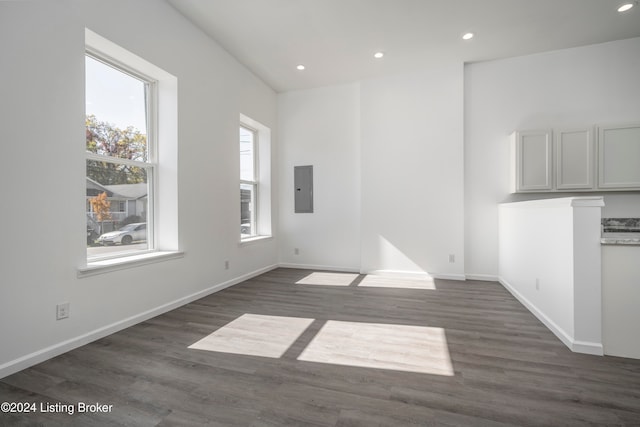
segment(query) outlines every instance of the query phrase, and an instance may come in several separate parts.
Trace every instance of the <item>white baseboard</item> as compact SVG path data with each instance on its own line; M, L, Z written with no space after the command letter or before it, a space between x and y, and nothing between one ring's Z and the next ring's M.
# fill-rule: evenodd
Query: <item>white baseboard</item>
M400 270L369 270L365 271L361 271L362 274L367 274L380 276L385 277L400 278L413 279L428 280L432 280L435 278L433 276L427 273L421 272L408 271Z
M549 329L569 348L572 349L573 343L573 338L565 331L549 318L532 303L512 286L504 279L500 277L499 282L517 299Z
M340 272L355 273L359 273L359 269L355 267L341 267L325 265L298 264L298 263L279 263L277 267L297 269L312 270L331 271Z
M146 311L79 336L67 340L37 351L0 365L0 379L17 372L89 343L167 312L199 299L277 268L279 265L271 265L224 282L195 293Z
M503 278L499 277L498 281L533 314L573 352L602 356L604 354L602 344L589 342L577 341L568 333L547 316Z
M463 274L447 274L431 273L431 276L435 279L444 279L448 280L465 281L467 277Z
M498 276L493 275L477 274L466 274L465 277L467 280L484 281L491 281L495 282L499 281L499 280Z
M605 355L604 354L604 349L602 343L587 342L581 341L574 341L571 347L572 352L594 355L601 356Z
M291 268L313 270L317 270L343 272L378 275L382 276L415 279L428 280L438 279L457 280L465 281L466 277L462 274L442 274L410 271L398 270L369 270L363 271L356 267L339 267L327 265L298 264L294 263L280 263L278 267L287 268Z
M396 270L369 270L367 271L362 271L361 274L370 274L375 275L392 277L413 279L430 280L437 279L456 280L465 281L465 276L461 274L445 274L421 272L412 271Z
M498 281L498 276L482 275L446 274L421 272L400 270L362 270L357 267L339 267L327 265L304 264L290 263L280 263L278 267L287 268L344 272L365 274L412 279L421 279L426 280L441 279L462 281L469 280L494 281Z

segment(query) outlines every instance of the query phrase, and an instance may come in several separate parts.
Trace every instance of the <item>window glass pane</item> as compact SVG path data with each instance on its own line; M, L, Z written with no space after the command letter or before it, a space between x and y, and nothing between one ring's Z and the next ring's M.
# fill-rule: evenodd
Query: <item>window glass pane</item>
M255 184L241 184L240 188L241 208L241 237L244 238L256 235L255 222Z
M148 249L146 226L148 206L148 171L144 168L92 160L87 160L86 196L87 200L87 254L89 258L109 255L113 253L135 251Z
M254 164L255 166L254 155L254 132L241 126L240 129L240 172L240 179L246 181L254 181L255 177Z
M147 161L148 157L147 142L147 111L146 92L147 84L140 80L90 57L86 55L86 148L88 152L108 156L141 161Z

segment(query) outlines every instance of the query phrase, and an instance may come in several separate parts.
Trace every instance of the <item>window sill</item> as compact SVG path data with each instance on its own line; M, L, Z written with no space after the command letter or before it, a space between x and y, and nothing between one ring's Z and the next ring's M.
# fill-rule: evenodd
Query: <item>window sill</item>
M243 239L239 242L239 246L243 246L263 241L270 240L274 237L270 235L263 235L261 236L256 236L244 239Z
M95 261L88 262L86 266L79 267L77 273L78 278L82 278L119 270L127 269L140 266L184 257L184 252L178 251L156 251L147 253Z

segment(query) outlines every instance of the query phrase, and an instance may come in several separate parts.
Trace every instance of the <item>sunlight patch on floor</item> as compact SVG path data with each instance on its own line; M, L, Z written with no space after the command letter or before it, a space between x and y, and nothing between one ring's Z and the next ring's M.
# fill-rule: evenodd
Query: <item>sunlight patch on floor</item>
M445 331L441 328L417 326L349 322L329 320L322 328L298 358L298 360L306 361L359 367L383 369L449 376L454 374L446 340Z
M349 286L358 278L359 274L353 273L318 272L313 272L296 282L296 284L307 285L341 286Z
M246 313L197 342L188 347L192 349L274 358L280 358L287 350L310 325L314 319L292 317L272 316L252 314Z
M367 275L357 286L362 287L389 288L406 289L421 289L434 290L436 289L434 281L432 279L412 278L399 278L376 275Z

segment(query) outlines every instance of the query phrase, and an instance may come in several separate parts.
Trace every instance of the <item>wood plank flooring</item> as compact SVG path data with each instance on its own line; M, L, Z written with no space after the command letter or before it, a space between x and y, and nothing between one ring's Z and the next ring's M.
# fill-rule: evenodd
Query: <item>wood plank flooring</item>
M573 354L499 284L488 282L422 281L288 269L277 269L0 380L0 401L52 404L100 403L114 405L110 413L54 413L14 414L0 413L0 425L155 426L194 425L231 426L429 426L583 426L587 425L640 426L640 360Z

